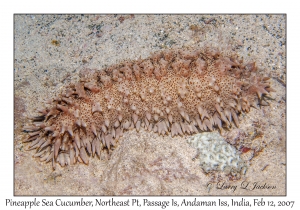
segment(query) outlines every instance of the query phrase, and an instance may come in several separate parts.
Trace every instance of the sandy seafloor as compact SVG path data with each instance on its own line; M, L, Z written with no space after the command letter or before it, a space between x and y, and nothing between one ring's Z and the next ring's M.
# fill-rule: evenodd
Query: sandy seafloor
M286 15L120 15L38 15L14 15L14 115L15 119L14 146L14 195L286 195L286 49ZM187 136L183 137L160 136L155 133L142 130L138 133L134 130L125 133L109 160L101 160L97 157L90 158L90 165L79 164L62 168L58 166L54 172L50 163L46 164L32 157L35 151L26 151L27 145L21 142L26 136L22 131L22 126L29 121L25 117L35 115L37 108L43 107L44 102L60 93L65 85L78 80L79 71L85 68L98 69L128 59L146 58L154 52L163 49L183 47L201 46L205 43L214 46L229 46L236 50L244 59L255 58L260 71L271 78L272 87L276 90L269 102L270 106L263 106L259 109L253 109L247 114L240 115L240 126L222 134L231 145L238 142L252 149L243 155L248 164L247 172L236 181L221 173L205 174L199 165L199 161L195 158L196 150L187 143ZM252 185L256 182L260 185L275 186L275 189L261 189L247 190L240 187L244 181ZM217 189L218 182L228 186L237 186L236 191L231 187L227 189ZM207 184L212 183L213 187L208 191Z

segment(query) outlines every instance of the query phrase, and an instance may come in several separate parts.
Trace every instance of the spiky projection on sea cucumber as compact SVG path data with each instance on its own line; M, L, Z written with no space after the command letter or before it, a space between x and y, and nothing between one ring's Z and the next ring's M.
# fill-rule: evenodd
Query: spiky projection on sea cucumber
M266 105L264 98L273 90L270 86L269 77L264 77L258 72L255 61L245 62L233 51L222 51L212 48L204 48L202 49L176 49L163 51L155 53L149 58L132 61L126 61L86 75L76 84L70 84L60 96L50 101L50 105L39 110L40 115L32 118L32 124L24 126L24 131L30 135L24 142L30 142L29 149L36 149L35 157L40 157L41 161L52 162L54 169L57 162L62 166L73 164L77 162L89 163L89 156L99 156L103 150L111 152L124 131L135 128L138 132L142 127L146 130L156 132L161 135L187 135L204 131L210 131L214 129L229 129L234 126L240 126L238 117L241 112L249 112L251 106Z

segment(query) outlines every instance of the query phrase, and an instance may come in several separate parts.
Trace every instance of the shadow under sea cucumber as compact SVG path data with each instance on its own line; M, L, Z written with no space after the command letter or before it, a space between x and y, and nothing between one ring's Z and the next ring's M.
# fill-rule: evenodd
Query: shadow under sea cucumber
M213 48L204 48L202 49L176 49L156 52L148 58L122 62L99 71L92 71L82 76L79 82L68 85L63 93L49 102L47 106L38 110L41 115L31 118L31 124L24 126L24 130L30 136L23 142L30 142L29 149L36 149L35 157L39 157L41 161L52 162L54 169L57 162L62 166L73 164L77 162L89 163L89 156L100 156L103 150L111 152L124 131L135 128L138 132L141 128L164 135L188 135L204 131L228 129L239 125L238 115L243 112L249 112L251 106L266 105L265 96L274 90L270 87L269 77L265 77L259 73L255 61L245 62L234 52L223 51Z

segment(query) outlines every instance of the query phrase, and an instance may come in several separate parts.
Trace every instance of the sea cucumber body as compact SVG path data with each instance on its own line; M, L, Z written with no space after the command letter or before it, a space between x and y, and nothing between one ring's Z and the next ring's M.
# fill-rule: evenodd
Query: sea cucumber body
M264 104L263 96L273 90L268 81L269 77L263 77L257 73L255 62L245 63L234 53L224 55L219 50L213 49L171 50L155 53L148 59L133 61L127 61L84 76L78 83L69 85L64 93L52 101L50 107L38 111L43 115L33 118L33 125L23 127L31 135L25 142L31 142L30 147L37 150L37 156L46 161L52 161L54 166L57 161L63 166L80 162L88 163L89 155L99 155L104 148L110 151L115 146L117 141L124 131L134 128L138 131L142 128L164 135L171 134L172 136L190 134L208 130L228 128L239 124L238 114L242 112L248 112L251 106L255 107L259 104Z

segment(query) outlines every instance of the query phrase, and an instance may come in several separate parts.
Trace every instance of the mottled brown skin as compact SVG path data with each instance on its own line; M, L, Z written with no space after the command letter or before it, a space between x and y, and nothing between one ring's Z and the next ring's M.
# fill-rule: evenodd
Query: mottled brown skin
M238 114L242 112L249 112L250 106L265 105L262 97L272 91L267 77L263 77L257 73L255 62L245 63L234 53L222 52L216 49L172 50L155 53L148 59L133 61L127 61L93 73L84 75L79 83L69 85L64 94L52 101L50 107L39 111L42 115L32 119L33 125L24 127L25 131L29 132L30 136L25 142L32 142L29 147L37 150L36 156L46 161L52 161L54 168L57 161L62 166L82 162L88 164L89 155L100 155L101 151L106 149L110 152L124 131L135 127L138 132L141 127L149 131L157 132L162 135L172 134L172 136L189 134L216 129L231 128L234 124L238 126Z

